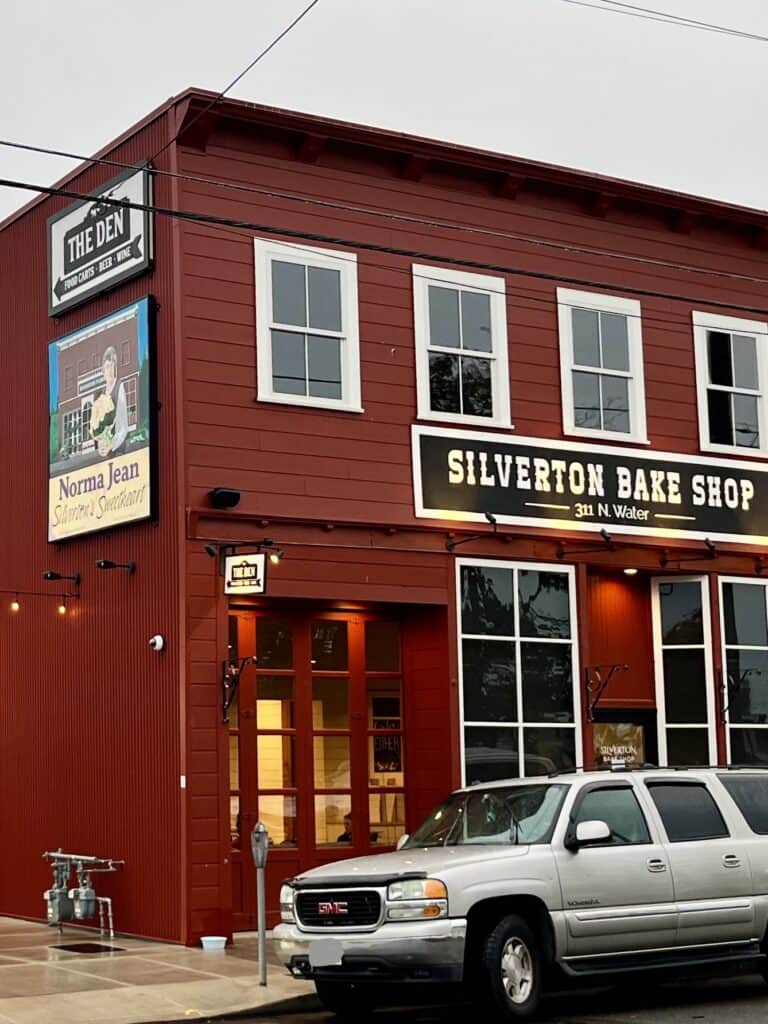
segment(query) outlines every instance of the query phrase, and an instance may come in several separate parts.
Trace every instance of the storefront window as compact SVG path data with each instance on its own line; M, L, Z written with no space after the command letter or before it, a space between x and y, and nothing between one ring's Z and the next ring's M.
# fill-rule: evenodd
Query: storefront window
M722 609L725 671L727 682L725 697L730 757L733 764L768 764L768 603L766 599L766 583L758 581L721 580Z
M464 728L464 770L466 784L522 775L533 775L574 768L579 738L577 695L575 687L575 646L573 572L506 563L460 562L462 709Z

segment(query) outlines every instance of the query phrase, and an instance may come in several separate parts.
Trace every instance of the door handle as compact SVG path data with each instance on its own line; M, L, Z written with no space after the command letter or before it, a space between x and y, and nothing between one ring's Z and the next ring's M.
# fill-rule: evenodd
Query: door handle
M655 858L647 860L647 868L649 872L656 873L666 872L667 866L664 860Z
M722 859L724 866L727 868L738 868L741 864L741 860L737 855L733 854L725 854Z

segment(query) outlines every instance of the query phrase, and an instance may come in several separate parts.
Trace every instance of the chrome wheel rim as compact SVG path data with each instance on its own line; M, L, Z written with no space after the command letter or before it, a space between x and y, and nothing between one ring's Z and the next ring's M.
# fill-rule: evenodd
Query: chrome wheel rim
M531 994L533 982L533 963L530 951L526 945L520 938L512 937L505 943L501 958L501 980L506 995L510 1002L517 1005L524 1003Z

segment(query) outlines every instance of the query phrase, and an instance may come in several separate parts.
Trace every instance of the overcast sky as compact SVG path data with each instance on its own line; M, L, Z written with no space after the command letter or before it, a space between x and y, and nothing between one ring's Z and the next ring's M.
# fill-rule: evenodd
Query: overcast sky
M231 93L239 98L375 125L575 167L768 209L768 133L765 116L768 87L768 44L649 21L550 0L320 0L316 7ZM307 0L136 0L123 4L106 4L101 0L2 0L0 46L0 137L90 155L162 101L192 85L220 91L306 4ZM768 36L767 0L633 0L636 4ZM69 161L0 148L0 177L49 184L75 165ZM30 194L0 187L0 218L27 202Z

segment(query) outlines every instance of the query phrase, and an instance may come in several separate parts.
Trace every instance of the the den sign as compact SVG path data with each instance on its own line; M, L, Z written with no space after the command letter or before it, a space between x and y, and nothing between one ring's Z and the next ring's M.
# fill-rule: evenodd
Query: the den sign
M48 219L48 295L49 315L55 316L122 282L145 272L152 263L152 217L147 207L151 204L151 181L149 167L145 165L120 174L92 194L93 198L76 203Z
M566 529L595 530L606 528L612 532L768 544L768 466L763 462L658 453L614 446L590 446L576 443L414 426L413 433L415 512L419 517L483 522L488 512L500 523Z

